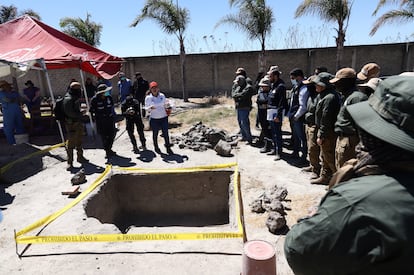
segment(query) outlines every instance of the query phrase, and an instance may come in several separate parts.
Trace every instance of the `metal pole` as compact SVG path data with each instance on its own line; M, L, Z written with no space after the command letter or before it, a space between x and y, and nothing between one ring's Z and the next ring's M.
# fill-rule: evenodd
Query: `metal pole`
M87 95L87 93L85 83L84 74L82 70L83 69L80 69L81 83L83 90L86 104L87 108L87 112L89 119L90 124L91 126L93 138L95 139L95 130L93 122L92 117L89 111L90 110L90 106L89 101Z
M45 62L43 58L42 58L37 61L40 63L40 64L45 73L46 78L48 85L49 90L53 105L54 107L55 103L55 100L51 84L49 75L46 66ZM60 135L63 144L64 142L65 144L65 140L62 128L60 121L57 120L56 122L57 122Z

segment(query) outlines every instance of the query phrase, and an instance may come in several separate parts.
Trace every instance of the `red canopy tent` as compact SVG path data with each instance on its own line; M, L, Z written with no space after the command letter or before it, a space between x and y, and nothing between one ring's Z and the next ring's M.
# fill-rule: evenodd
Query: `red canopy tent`
M53 102L55 102L50 80L47 71L53 69L79 68L81 73L82 83L84 83L84 79L83 72L87 72L102 78L109 79L115 76L119 71L124 60L123 59L104 52L53 28L29 16L25 15L14 20L9 21L0 25L0 60L19 66L37 67L41 70L45 71L51 97ZM58 122L60 134L64 142L64 138L60 123ZM93 125L91 116L89 115L90 124ZM86 100L87 107L89 110L89 102ZM84 86L85 98L87 98L85 88Z
M119 72L123 59L104 52L53 28L29 16L26 15L0 25L0 59L7 60L13 62L23 62L43 58L47 69L79 68L83 71L108 79L112 78Z

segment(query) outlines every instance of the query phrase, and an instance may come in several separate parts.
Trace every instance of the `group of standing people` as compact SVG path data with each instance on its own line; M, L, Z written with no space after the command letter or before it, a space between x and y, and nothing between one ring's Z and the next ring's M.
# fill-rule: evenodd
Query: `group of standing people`
M238 68L236 72L236 77L232 89L232 94L235 104L240 131L242 138L240 139L254 146L250 129L250 124L249 115L252 108L252 96L257 93L258 120L261 127L261 132L257 144L264 144L260 152L274 155L274 160L280 160L282 155L282 147L283 143L282 136L282 126L284 111L287 107L286 88L284 81L280 77L281 73L278 66L271 66L267 73L258 83L259 88L257 92L250 79L246 76L246 72L244 68Z
M412 179L414 172L414 77L403 75L390 76L381 81L378 77L380 67L370 62L357 75L352 68L343 68L334 75L323 72L310 79L319 94L316 106L316 142L323 145L326 141L330 146L320 146L322 159L329 155L331 163L328 168L323 168L326 164L322 161L322 168L333 174L329 182L329 189L317 208L291 228L286 237L284 247L286 258L295 274L412 274L411 260L414 256L414 187ZM330 113L337 116L337 120L330 120L324 132L320 134L319 130L324 124L325 115ZM332 175L322 172L322 177ZM355 84L356 78L363 83Z
M284 116L288 117L292 135L292 157L302 164L309 158L310 166L302 169L311 173L311 183L328 185L328 190L318 207L292 227L287 234L284 246L286 259L295 274L412 274L411 260L414 255L414 188L412 181L414 170L414 80L413 73L380 78L380 66L375 63L366 63L358 73L351 67L343 68L331 75L325 67L316 68L314 75L306 79L302 70L297 67L289 72L292 87L289 98L278 66L271 66L266 75L258 81L257 106L261 132L259 138L264 144L260 151L275 155L275 160L280 160L282 155L282 120ZM249 99L252 95L244 69L239 68L236 72L232 93L235 102L242 141L252 144L247 116L252 107Z
M292 153L288 156L294 164L302 165L311 164L302 171L311 172L311 184L328 184L333 174L348 160L355 157L355 147L359 141L356 130L345 107L361 101L365 101L381 81L379 77L380 71L379 65L375 63L367 63L358 74L353 68L343 68L337 71L335 75L330 74L325 66L316 68L314 75L306 79L303 70L299 68L292 69L289 73L292 88L288 97L285 81L280 78L282 73L276 65L270 67L267 73L258 81L256 101L258 113L257 115L261 130L259 138L255 145L261 147L260 152L272 155L276 161L288 155L283 154L282 124L284 116L288 118L291 131L291 143ZM252 96L256 94L256 91L244 68L238 68L232 89L232 96L235 102L238 122L242 141L252 144L252 137L250 129L249 113L252 108Z
M310 165L302 170L311 172L311 183L328 185L328 191L321 201L319 207L292 227L286 237L284 248L288 262L295 274L412 274L411 259L414 255L414 204L412 179L414 172L414 77L405 75L391 76L383 80L379 78L380 66L374 62L364 65L358 73L352 67L343 68L331 75L325 67L318 67L310 78L305 78L303 71L297 67L289 72L292 87L289 98L278 66L271 66L266 75L258 82L257 105L261 132L259 138L264 144L260 151L275 155L275 160L280 160L282 155L282 120L284 116L288 117L292 135L292 157L304 164L308 156ZM251 111L248 98L239 99L239 94L251 97L245 75L239 76L240 67L236 72L232 93L235 102L242 139L251 145L251 133L246 128L245 110Z
M164 139L166 150L168 154L174 154L171 149L172 145L169 140L168 127L168 101L164 94L159 89L157 82L148 83L138 71L136 74L136 79L133 83L120 71L118 84L119 94L119 98L121 106L121 115L126 119L126 129L132 145L132 149L135 153L139 153L139 149L146 150L146 140L144 132L143 113L148 111L150 124L153 134L153 139L154 149L157 153L161 153L158 143L158 135L160 130ZM108 159L117 154L112 149L117 130L115 124L116 116L114 102L111 93L112 87L104 83L100 83L96 88L96 90L90 100L90 107L89 111L96 123L96 129L102 141L102 145ZM66 129L68 137L67 151L68 155L67 165L67 170L73 169L73 150L77 149L77 162L84 163L89 161L83 156L82 141L82 137L84 130L82 118L86 111L81 111L81 84L75 81L70 83L70 87L64 98L63 104L64 108ZM141 144L139 148L135 136L135 126L137 130Z
M311 183L316 184L323 184L327 185L336 171L343 166L345 162L356 156L355 147L359 142L359 138L353 121L347 110L347 106L367 100L381 81L379 77L380 71L380 67L375 63L367 63L358 74L353 68L343 68L337 71L335 75L323 71L312 76L304 82L310 87L314 87L317 94L317 96L309 100L306 124L308 136L307 137L308 141L310 166L303 170L311 172Z
M42 98L41 97L40 89L34 85L33 81L28 80L24 83L26 87L23 89L23 93L20 95L16 89L17 83L14 78L12 84L4 80L0 81L0 100L3 116L4 134L5 132L6 139L9 144L16 144L15 134L17 135L25 133L24 124L24 112L22 108L22 104L26 105L31 120L36 121L41 115L40 107Z

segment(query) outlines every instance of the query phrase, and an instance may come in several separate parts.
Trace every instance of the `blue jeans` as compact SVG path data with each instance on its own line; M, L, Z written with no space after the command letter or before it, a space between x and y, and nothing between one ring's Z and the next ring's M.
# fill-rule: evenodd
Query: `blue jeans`
M7 142L10 144L16 144L16 141L14 135L17 134L22 134L25 132L23 124L23 119L24 119L21 108L20 107L17 103L5 103L3 107L3 130L6 137Z
M296 121L292 120L291 122L292 128L292 134L294 143L292 144L294 145L293 150L294 153L302 152L302 156L306 158L307 152L307 141L305 131L304 123L300 121Z
M167 117L157 119L153 118L150 119L150 126L152 130L153 134L153 139L154 147L158 147L158 135L160 129L162 133L164 138L166 148L167 147L171 146L170 145L168 129L168 116L165 116Z
M275 151L280 155L282 152L282 131L281 129L282 123L280 122L269 121L271 127L272 137L273 142L275 147Z
M250 109L237 109L237 118L241 133L243 139L250 142L252 141L252 138L250 128L250 122L249 117Z

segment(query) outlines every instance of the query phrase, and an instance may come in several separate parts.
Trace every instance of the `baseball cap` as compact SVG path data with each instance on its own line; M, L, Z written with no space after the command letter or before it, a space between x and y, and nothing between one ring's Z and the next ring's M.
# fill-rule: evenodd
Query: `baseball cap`
M382 80L379 78L371 78L368 82L361 84L356 85L359 87L368 87L375 91L375 90L379 84Z
M236 74L241 74L246 73L246 70L243 68L241 67L237 69L235 73Z
M158 83L154 81L153 81L149 84L149 88L158 87Z
M278 73L281 74L283 73L280 71L278 66L276 65L272 65L269 69L267 73L268 74L272 73L276 71L280 72Z
M341 79L352 78L356 78L356 73L354 69L349 67L347 68L343 68L337 71L334 78L330 80L330 83L334 83L340 80Z
M367 63L362 67L360 72L357 75L358 79L363 80L369 79L378 77L380 73L380 67L378 64L374 63Z
M330 85L330 80L332 80L334 76L331 74L326 72L322 72L314 77L311 81L317 85L324 87L326 87Z

